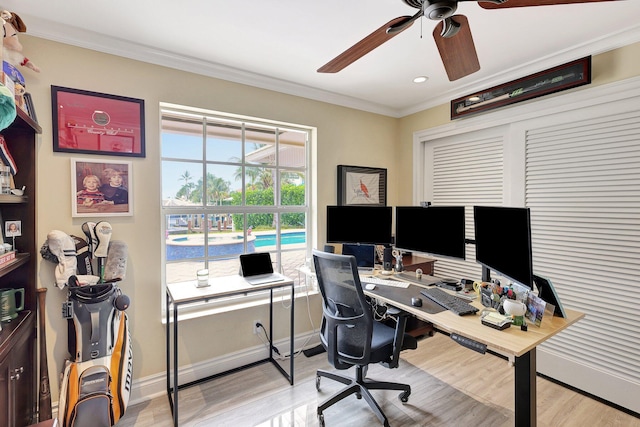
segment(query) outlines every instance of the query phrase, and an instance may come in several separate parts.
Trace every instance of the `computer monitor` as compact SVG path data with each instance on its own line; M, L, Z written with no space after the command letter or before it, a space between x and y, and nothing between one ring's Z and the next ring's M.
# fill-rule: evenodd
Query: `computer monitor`
M533 274L533 280L538 291L538 296L546 302L555 306L554 313L555 316L566 318L566 313L557 293L550 279L539 275Z
M529 208L507 207L474 206L474 218L476 261L485 267L518 283L533 290L532 253L530 219L530 212Z
M458 259L465 259L465 206L431 206L427 207L407 206L397 206L396 211L396 229L394 246L402 250L419 252L439 257L444 257Z
M333 243L389 244L392 244L392 208L387 206L327 206L327 224L326 243Z
M373 270L375 266L376 254L376 250L375 245L369 244L352 244L348 243L342 245L342 255L353 255L356 259L358 269L367 270Z

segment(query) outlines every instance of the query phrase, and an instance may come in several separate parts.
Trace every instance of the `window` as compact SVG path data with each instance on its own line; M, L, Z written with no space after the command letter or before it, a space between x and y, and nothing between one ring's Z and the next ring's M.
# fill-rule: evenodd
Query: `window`
M239 271L238 256L243 253L270 251L275 270L297 280L298 276L296 268L304 264L310 253L311 244L308 224L310 217L308 171L311 128L180 107L161 105L161 161L163 234L164 282L169 283L196 280L196 270L207 268L211 277L235 274Z

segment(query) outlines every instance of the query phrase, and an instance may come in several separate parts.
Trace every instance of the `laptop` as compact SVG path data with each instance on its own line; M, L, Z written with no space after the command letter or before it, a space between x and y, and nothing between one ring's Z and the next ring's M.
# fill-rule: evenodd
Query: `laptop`
M257 253L243 254L239 256L240 264L240 274L249 284L256 285L279 282L287 280L284 276L278 273L274 273L273 268L269 252Z
M342 255L352 255L356 258L356 262L358 269L358 273L361 275L371 275L374 273L376 254L375 245L367 244L342 244Z

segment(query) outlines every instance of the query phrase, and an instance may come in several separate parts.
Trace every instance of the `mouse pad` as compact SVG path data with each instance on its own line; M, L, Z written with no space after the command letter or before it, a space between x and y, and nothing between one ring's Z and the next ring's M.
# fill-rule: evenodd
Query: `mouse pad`
M422 287L411 285L407 288L402 288L380 285L376 285L375 289L367 292L387 298L412 307L415 309L423 311L430 314L435 314L446 310L445 308L432 301L420 293ZM417 297L422 299L423 305L420 307L416 307L412 306L411 301L412 297Z

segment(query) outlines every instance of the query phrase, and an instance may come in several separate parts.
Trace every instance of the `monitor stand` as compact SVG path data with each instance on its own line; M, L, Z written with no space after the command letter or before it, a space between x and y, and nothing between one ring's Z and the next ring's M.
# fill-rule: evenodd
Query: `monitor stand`
M437 287L439 287L450 290L455 291L461 291L462 289L462 285L457 281L453 279L447 278L442 278L436 284Z

